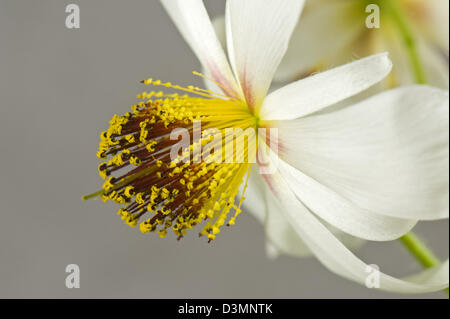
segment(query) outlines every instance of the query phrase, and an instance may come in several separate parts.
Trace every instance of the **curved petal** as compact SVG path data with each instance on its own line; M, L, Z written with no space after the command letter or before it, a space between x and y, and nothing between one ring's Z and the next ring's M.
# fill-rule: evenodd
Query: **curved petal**
M271 195L269 190L266 190L265 200L267 209L267 213L265 221L265 232L268 240L278 252L289 255L299 257L304 257L311 256L311 252L292 227L283 214L280 205Z
M212 24L218 39L222 47L225 48L226 46L226 38L225 23L225 19L224 15L217 17L212 20ZM210 73L209 72L209 71L204 68L202 70L202 74L206 75L206 77L203 77L203 81L206 88L208 90L212 92L216 92L217 93L223 91L216 83L210 80L212 78Z
M266 207L264 198L265 196L264 186L264 182L259 175L257 165L254 164L251 170L247 188L244 195L244 199L242 203L245 212L249 213L255 217L259 222L264 223L266 216Z
M272 260L278 258L280 254L280 252L277 247L273 245L270 241L266 239L266 244L265 248L267 257Z
M369 274L373 268L362 261L349 250L299 201L279 174L265 175L272 187L271 188L278 200L285 209L283 211L292 226L323 265L331 271L350 280L363 284L365 284ZM448 260L440 265L424 271L414 276L408 278L400 279L390 276L382 272L379 275L380 283L379 289L401 293L421 293L437 291L444 289L449 286L449 266Z
M303 173L289 172L303 188L298 190L306 195L314 188L324 194L332 193L336 205L351 205L374 215L380 214L397 218L429 220L449 218L449 121L448 92L426 86L415 85L386 91L354 105L334 111L289 121L276 122L281 148L280 157ZM339 220L330 221L333 216L337 219L342 218L335 209L330 215L328 219L317 211L320 216L335 226L347 231L336 224ZM297 193L309 208L316 212L314 204ZM317 197L318 205L325 205L333 198L329 196L327 201Z
M255 164L251 171L243 203L243 207L245 212L250 214L257 219L260 223L264 225L266 237L266 253L268 257L272 259L277 258L280 254L284 254L299 257L306 257L312 255L311 251L303 242L292 228L282 213L280 207L271 194L267 198L267 188L264 181L259 174L258 168ZM326 226L341 240L352 249L357 249L365 242L361 239L348 235L329 225Z
M265 197L267 212L265 223L265 231L269 241L272 245L271 253L275 249L281 253L298 257L305 257L313 255L308 247L298 235L286 218L282 212L283 209L280 204L266 186L265 190L266 195ZM325 226L346 245L353 249L359 248L364 242L364 240L348 235L335 228L330 225Z
M265 247L267 256L271 259L277 258L281 253L294 256L301 257L310 256L311 252L289 225L287 221L280 211L278 207L274 207L275 203L267 201L265 183L259 174L257 166L255 164L251 171L246 191L244 196L243 207L244 211L257 219L260 223L264 225L266 238L266 243Z
M320 110L354 95L368 88L386 77L392 68L392 64L388 57L387 53L381 53L364 58L356 61L309 77L295 82L285 86L280 89L273 92L266 97L261 108L260 117L263 120L286 120L293 119L307 115Z
M202 65L211 75L215 81L219 83L225 93L231 96L238 96L239 92L238 86L233 75L225 54L215 32L202 0L161 0L162 4L184 38L196 55Z
M226 24L228 53L234 71L244 93L248 105L252 108L258 107L266 94L276 70L287 49L290 37L303 7L304 0L284 0L282 6L279 1L267 0L228 0L226 8Z
M309 73L322 62L326 61L333 60L336 53L354 41L365 29L364 24L361 23L361 17L354 13L359 11L360 3L357 1L329 1L316 5L316 1L311 2L307 2L301 18L294 30L290 40L289 47L278 68L274 77L274 81L291 81L296 80ZM350 51L348 57L352 56Z
M279 160L278 166L281 174L294 193L301 199L303 203L317 215L335 227L351 235L368 240L377 241L385 241L397 239L411 230L416 223L416 220L407 220L375 214L367 210L360 207L331 189L313 179L281 160Z
M226 39L225 20L225 16L223 15L217 17L212 20L212 23L218 39L221 44L223 48L226 48Z

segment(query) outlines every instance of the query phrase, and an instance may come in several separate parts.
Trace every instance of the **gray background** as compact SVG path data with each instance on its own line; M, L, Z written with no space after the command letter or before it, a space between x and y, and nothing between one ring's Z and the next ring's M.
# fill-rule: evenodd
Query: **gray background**
M71 2L44 0L38 1L0 0L0 204L0 297L113 298L356 298L398 298L403 296L368 289L330 273L314 259L300 259L281 257L272 261L265 257L263 227L249 215L241 214L235 226L226 230L211 244L193 234L179 242L170 237L162 240L156 235L143 235L123 224L115 213L117 206L96 201L82 202L81 195L98 189L102 180L97 175L97 160L95 156L100 131L105 129L113 113L123 114L135 100L135 94L144 89L138 81L149 76L182 84L202 84L190 71L199 69L198 62L156 0L114 1L110 0L76 1L81 10L81 30L70 30L65 27L65 6ZM420 270L419 266L397 242L367 244L358 254L365 262L378 264L383 271L395 275L405 275ZM416 229L443 259L448 257L448 220L439 222L421 223ZM79 264L81 271L81 288L68 290L65 286L65 266L71 263ZM223 12L224 2L216 0L206 2L212 16ZM406 296L411 298L422 297L446 298L445 294L440 292L421 296Z

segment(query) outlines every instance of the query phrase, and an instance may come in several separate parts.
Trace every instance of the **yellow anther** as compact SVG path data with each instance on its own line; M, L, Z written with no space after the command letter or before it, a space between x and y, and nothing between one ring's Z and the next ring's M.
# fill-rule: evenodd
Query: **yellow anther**
M135 227L137 225L138 221L138 219L137 218L133 218L131 215L130 218L129 216L125 223L131 227Z
M137 203L140 204L144 204L145 202L144 197L143 199L144 193L142 192L140 192L136 194L135 198Z
M155 141L150 142L149 145L148 143L146 147L147 151L152 152L156 151L155 150L155 146L157 145L157 142Z
M151 223L150 225L150 220L146 220L148 221L141 222L140 225L140 231L143 233L149 233L151 231L152 227Z
M151 187L151 191L157 194L158 194L160 190L157 186L154 185Z
M170 193L170 191L168 189L164 188L163 187L161 194L161 198L163 199L167 199L169 197Z
M106 179L107 177L107 164L105 163L101 163L98 167L99 174L101 178Z
M113 183L112 185L112 179L115 177L111 177L107 179L104 183L102 187L103 189L107 191L114 187Z
M159 230L158 233L161 238L162 238L166 237L167 233L166 229L162 229L164 230Z
M134 192L133 191L134 187L132 186L127 186L124 191L125 196L129 197L130 198L134 196Z
M134 156L131 156L129 160L131 164L138 166L141 164L141 160L136 156L132 155Z
M127 220L131 215L130 213L124 210L121 211L121 213L119 209L118 214L121 215L121 219L123 220Z
M102 159L106 158L106 154L105 156L104 151L99 150L96 154L96 156L101 159Z
M133 143L135 142L135 138L134 135L130 134L128 135L126 135L125 138L129 143Z
M162 212L165 216L166 215L170 214L171 210L164 206L161 208L161 214Z

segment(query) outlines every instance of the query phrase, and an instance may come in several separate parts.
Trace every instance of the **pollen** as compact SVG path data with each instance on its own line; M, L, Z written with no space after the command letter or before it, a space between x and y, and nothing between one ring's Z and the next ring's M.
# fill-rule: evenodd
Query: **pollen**
M87 199L99 196L105 201L110 200L122 206L117 212L125 224L134 227L138 225L142 233L157 233L162 239L171 230L179 240L198 224L200 236L206 235L209 242L219 234L223 225L233 225L240 212L244 195L238 203L235 199L243 183L245 192L250 169L256 153L257 137L257 120L244 102L193 86L184 87L151 79L140 81L147 85L166 87L169 90L183 91L183 94L158 91L143 92L137 96L140 101L131 106L131 111L121 116L115 114L109 123L109 128L100 134L100 140L97 156L104 161L98 167L99 176L105 180L101 190L82 198ZM245 141L244 147L238 147L239 141ZM231 155L226 151L232 149Z

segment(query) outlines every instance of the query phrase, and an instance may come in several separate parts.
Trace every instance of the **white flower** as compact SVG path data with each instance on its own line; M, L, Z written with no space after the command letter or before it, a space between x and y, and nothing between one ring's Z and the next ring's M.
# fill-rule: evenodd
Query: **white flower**
M383 79L391 71L391 63L386 54L374 55L298 81L266 95L275 72L287 48L290 37L302 8L303 1L293 0L280 2L268 0L228 0L226 6L226 37L230 66L201 0L162 0L163 5L209 75L222 86L225 94L238 95L260 119L260 126L277 127L279 132L279 154L264 155L278 167L275 174L259 176L256 168L252 172L244 204L246 209L266 221L266 230L273 244L279 249L297 249L291 245L299 243L297 236L328 269L351 280L364 283L367 265L346 248L321 221L325 221L342 232L359 238L376 241L393 240L408 232L419 220L448 219L448 92L426 86L410 86L390 90L348 107L327 112L327 107L361 92ZM414 293L434 291L448 287L448 260L442 264L409 278L399 279L381 273L381 288L389 291Z
M275 77L276 81L289 81L303 76L311 72L347 62L358 56L365 56L385 51L389 52L394 65L393 72L386 78L385 85L390 86L410 84L416 80L412 70L408 48L391 13L389 12L391 3L397 5L412 31L414 44L417 48L418 57L425 70L425 77L428 83L439 87L448 89L449 23L449 0L404 0L372 1L380 7L380 23L379 28L367 28L365 21L370 14L365 10L369 2L362 0L310 0L306 2L302 18L293 33L290 44L290 48L284 58Z

